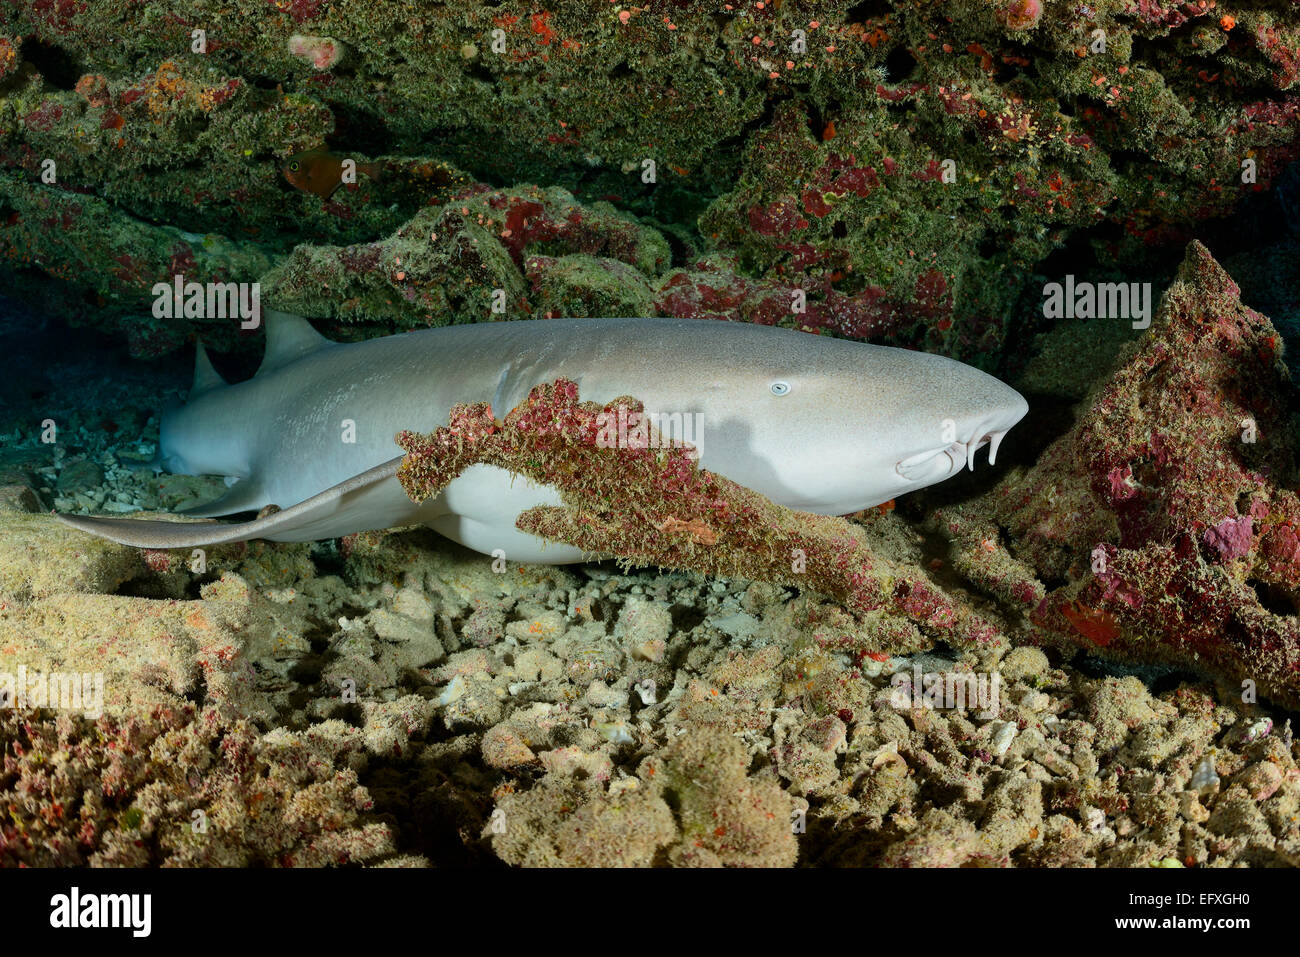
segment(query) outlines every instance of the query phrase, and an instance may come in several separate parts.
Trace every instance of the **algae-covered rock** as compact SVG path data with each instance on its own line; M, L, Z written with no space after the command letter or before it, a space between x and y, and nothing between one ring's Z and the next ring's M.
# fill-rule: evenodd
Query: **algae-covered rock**
M358 747L359 732L336 722L301 733L277 732L262 737L247 722L227 720L187 705L141 709L137 715L91 721L64 716L31 718L10 711L0 712L0 733L5 760L0 773L0 792L8 812L0 860L5 866L321 866L375 861L394 852L392 829L367 815L373 804L350 762Z
M702 853L710 862L725 866L786 867L793 865L798 854L794 823L795 803L770 776L747 774L748 757L743 746L734 737L718 729L702 728L675 741L660 755L647 760L640 770L643 779L654 778L676 809L681 829L681 841L676 847L687 857Z
M90 321L128 341L135 355L155 356L171 352L183 344L194 325L184 319L160 319L153 315L156 283L172 283L174 275L182 274L187 282L255 281L272 264L269 254L255 244L228 239L214 233L199 235L171 226L151 226L98 197L31 182L0 169L0 209L9 210L9 221L0 228L0 258L23 263L35 254L41 267L70 285L74 298L86 297L106 307L88 312L83 304L61 318L73 321ZM211 341L223 348L233 344L237 325L224 322L200 325Z
M12 601L25 602L35 598L70 592L108 593L145 570L141 551L104 540L79 534L46 516L0 513L0 594Z
M530 256L525 265L526 274L531 282L531 292L545 307L545 314L557 316L584 315L619 317L650 316L656 314L653 292L648 277L630 265L615 260L576 254L558 258L538 256Z
M41 593L0 613L0 672L12 675L21 667L33 675L65 674L102 676L102 698L92 710L121 715L147 705L174 705L196 697L226 715L250 718L269 717L268 703L256 687L251 664L302 655L307 624L292 609L267 600L236 575L227 575L203 588L201 601L178 601L103 594Z
M721 254L735 264L723 274L656 300L659 310L715 309L717 293L773 321L931 348L994 365L1020 314L1035 271L1065 240L1102 225L1094 253L1107 266L1131 265L1152 245L1186 239L1195 224L1227 213L1274 182L1295 155L1296 26L1279 10L1119 3L940 7L904 0L813 11L794 5L602 11L574 3L414 9L396 0L277 4L246 0L196 12L177 0L124 9L113 0L13 7L0 18L0 249L15 275L31 266L78 290L64 304L82 320L122 332L143 324L137 347L154 355L176 349L191 329L133 317L150 285L182 267L210 278L251 281L301 242L339 250L377 243L423 213L497 187L568 189L591 211L611 203L676 237L678 264L695 253ZM404 314L397 327L448 312L481 320L492 289L507 290L506 315L646 306L644 294L613 303L581 281L588 294L521 302L517 287L476 258L472 245L424 264L405 259L412 284L349 277L350 292L287 281L285 305L318 297L356 306L312 311L381 320L384 305ZM290 158L315 149L379 168L324 196L294 188L280 172ZM563 264L553 284L540 268L529 282L569 287ZM309 275L324 275L307 250L294 263ZM475 231L446 222L443 236ZM78 247L96 267L80 270Z
M1033 608L1034 623L1100 654L1125 659L1188 666L1220 675L1238 685L1249 703L1256 693L1290 703L1299 700L1300 631L1294 617L1300 579L1294 528L1300 523L1300 502L1294 492L1295 442L1286 402L1289 384L1280 337L1267 318L1240 303L1238 287L1201 244L1193 243L1148 332L1125 351L1115 376L1093 394L1076 426L1051 446L1032 469L999 488L993 498L997 516L1012 531L1014 553L1046 579L1066 579Z
M519 866L620 867L651 866L658 851L672 840L676 832L670 806L652 790L633 788L606 794L596 787L561 779L518 795L510 795L500 803L487 829L495 851L504 861Z
M403 328L531 315L649 315L649 282L669 263L669 245L658 232L617 213L607 204L581 205L564 189L528 187L510 190L478 190L437 207L427 207L385 239L349 247L301 246L263 279L269 298L304 314L335 317L346 323L383 321Z

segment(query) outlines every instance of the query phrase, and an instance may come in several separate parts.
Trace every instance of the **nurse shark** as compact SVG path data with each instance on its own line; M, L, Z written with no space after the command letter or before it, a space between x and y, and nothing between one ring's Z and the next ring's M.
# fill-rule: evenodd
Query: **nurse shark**
M514 522L527 508L561 504L560 492L494 466L472 464L435 497L417 505L406 495L395 475L403 457L393 438L402 429L432 429L444 423L456 403L487 402L500 419L536 386L563 377L578 383L583 399L603 404L624 395L638 398L652 417L703 423L703 434L690 437L700 452L699 465L790 508L826 515L849 514L948 478L974 463L976 451L988 445L991 465L1004 436L1028 411L1024 397L989 374L941 356L741 322L667 318L602 318L505 321L434 328L351 344L331 343L300 316L263 309L268 341L264 361L253 379L229 385L217 374L200 344L188 402L162 418L158 465L172 473L225 475L229 494L186 515L206 518L258 510L255 520L230 523L165 521L59 515L67 525L117 542L147 548L189 548L253 539L296 542L331 538L366 530L421 524L486 555L500 550L510 560L559 564L592 558L578 549L521 532Z

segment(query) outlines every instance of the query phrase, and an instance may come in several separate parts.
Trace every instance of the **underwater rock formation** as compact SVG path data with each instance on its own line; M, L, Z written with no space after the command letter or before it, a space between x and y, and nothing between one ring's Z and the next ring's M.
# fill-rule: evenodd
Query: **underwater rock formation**
M272 261L260 245L233 241L215 233L199 236L168 226L154 226L122 213L113 205L97 197L32 184L12 174L0 173L0 209L9 211L9 222L0 232L0 255L14 270L37 268L60 281L58 298L51 295L48 284L37 284L47 309L75 321L94 302L95 325L124 338L134 356L154 357L176 351L192 331L188 322L153 317L154 287L158 282L172 283L174 275L183 275L188 283L251 281L263 273ZM237 342L237 323L224 319L202 326L211 343L227 349ZM6 292L21 293L28 284L20 280L6 287Z
M340 721L324 722L305 732L260 734L246 721L225 722L190 705L145 710L126 717L103 717L91 723L64 716L0 712L0 737L6 744L0 787L7 814L0 824L0 866L194 867L321 866L368 862L393 852L392 830L381 822L360 820L374 805L352 766L360 747L361 732Z
M997 518L1011 531L1015 555L1044 581L1059 582L1040 603L1036 593L1025 593L1035 625L1106 657L1197 667L1294 707L1300 700L1300 532L1300 503L1295 492L1295 430L1286 401L1290 389L1279 336L1267 318L1241 304L1237 286L1200 243L1193 243L1146 336L1126 348L1117 372L1087 399L1082 417L1022 476L1002 484L991 497Z
M304 241L344 247L393 233L428 204L441 205L469 190L532 182L569 189L584 206L604 199L672 235L676 267L707 255L720 272L664 299L633 294L613 309L674 308L722 289L743 313L938 351L987 366L995 361L1032 272L1073 233L1101 223L1110 231L1094 248L1110 263L1137 259L1144 243L1185 239L1194 223L1232 211L1244 197L1267 188L1296 154L1298 31L1271 2L1236 6L1107 2L1085 5L891 2L811 13L797 5L743 3L718 11L685 5L667 14L610 8L595 17L587 5L412 8L395 0L238 0L211 12L170 0L124 7L114 0L13 6L0 14L0 214L0 249L17 262L73 283L54 233L35 229L23 190L104 196L124 219L171 223L189 233L257 245L272 260ZM527 240L528 282L545 294L524 306L515 275L471 292L472 299L506 288L513 313L610 309L596 272L587 269L576 296L548 293L574 270L538 236ZM284 159L321 146L364 162L382 152L383 178L363 177L326 199L293 189L279 174ZM134 255L129 234L63 218L64 229L116 257ZM140 294L97 315L100 324L126 323L146 302ZM441 300L398 288L392 305L445 308ZM746 291L757 285L787 293L760 304ZM453 289L463 276L450 260L439 283ZM173 349L189 329L151 338ZM249 282L261 275L244 270L224 277Z
M346 327L360 322L401 329L526 316L587 315L613 316L652 315L650 286L669 264L671 249L661 233L618 213L606 202L584 207L562 188L526 187L499 191L479 185L441 206L427 207L383 240L349 246L300 246L262 278L265 296L301 314L334 317L343 336L358 335ZM527 253L544 248L546 255Z

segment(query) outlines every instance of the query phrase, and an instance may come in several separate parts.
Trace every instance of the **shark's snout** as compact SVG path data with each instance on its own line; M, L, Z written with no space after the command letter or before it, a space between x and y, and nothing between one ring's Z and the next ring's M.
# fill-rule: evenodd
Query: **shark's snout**
M998 401L990 407L960 420L948 419L944 424L951 440L946 443L939 441L933 447L901 459L896 466L897 474L905 480L923 485L933 484L956 474L964 468L974 471L977 452L987 447L989 464L994 466L1000 445L1012 427L1020 421L1028 410L1028 402L1018 393L1000 383Z
M989 465L995 464L997 452L1002 440L1013 426L1020 422L1028 411L1028 403L1018 392L1004 385L1005 398L998 406L983 430L982 442L987 441L989 445Z

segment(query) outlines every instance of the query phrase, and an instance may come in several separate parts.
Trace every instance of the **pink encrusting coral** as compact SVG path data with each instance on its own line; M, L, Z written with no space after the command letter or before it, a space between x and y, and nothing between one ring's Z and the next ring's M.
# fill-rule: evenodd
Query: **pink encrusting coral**
M34 711L0 711L0 866L319 866L368 862L394 851L391 826L362 819L374 804L346 759L361 748L361 732L335 720L300 733L278 732L263 737L246 721L224 721L215 712L186 705L122 717L102 716L98 721Z
M290 54L309 63L318 71L328 70L338 64L343 57L345 50L344 45L332 38L295 34L287 41Z
M1254 541L1253 528L1253 518L1249 515L1236 518L1229 518L1204 532L1203 541L1217 552L1221 560L1228 561L1247 556L1253 548Z
M1300 502L1295 493L1295 445L1284 401L1288 385L1279 336L1267 318L1240 303L1238 288L1200 243L1193 243L1145 338L1131 350L1112 379L1096 393L1076 426L1047 450L1033 468L993 493L996 517L1011 533L1014 554L1045 580L1065 580L1032 609L1032 622L1046 632L1114 657L1194 667L1236 682L1254 681L1259 693L1293 706L1300 701L1300 571Z
M781 507L755 492L699 467L689 446L661 448L647 426L646 441L608 448L601 438L606 417L626 416L630 434L636 431L644 406L627 396L604 405L579 402L577 384L567 379L534 388L527 400L498 422L486 403L454 406L448 425L428 434L400 432L398 442L408 454L397 476L415 502L435 495L471 464L493 464L560 490L564 506L530 508L516 522L521 530L598 554L612 554L625 564L694 570L714 576L740 576L810 588L839 599L861 619L881 610L903 616L935 636L958 646L993 651L1005 647L1000 632L923 578L868 552L858 528L843 519L800 512Z

